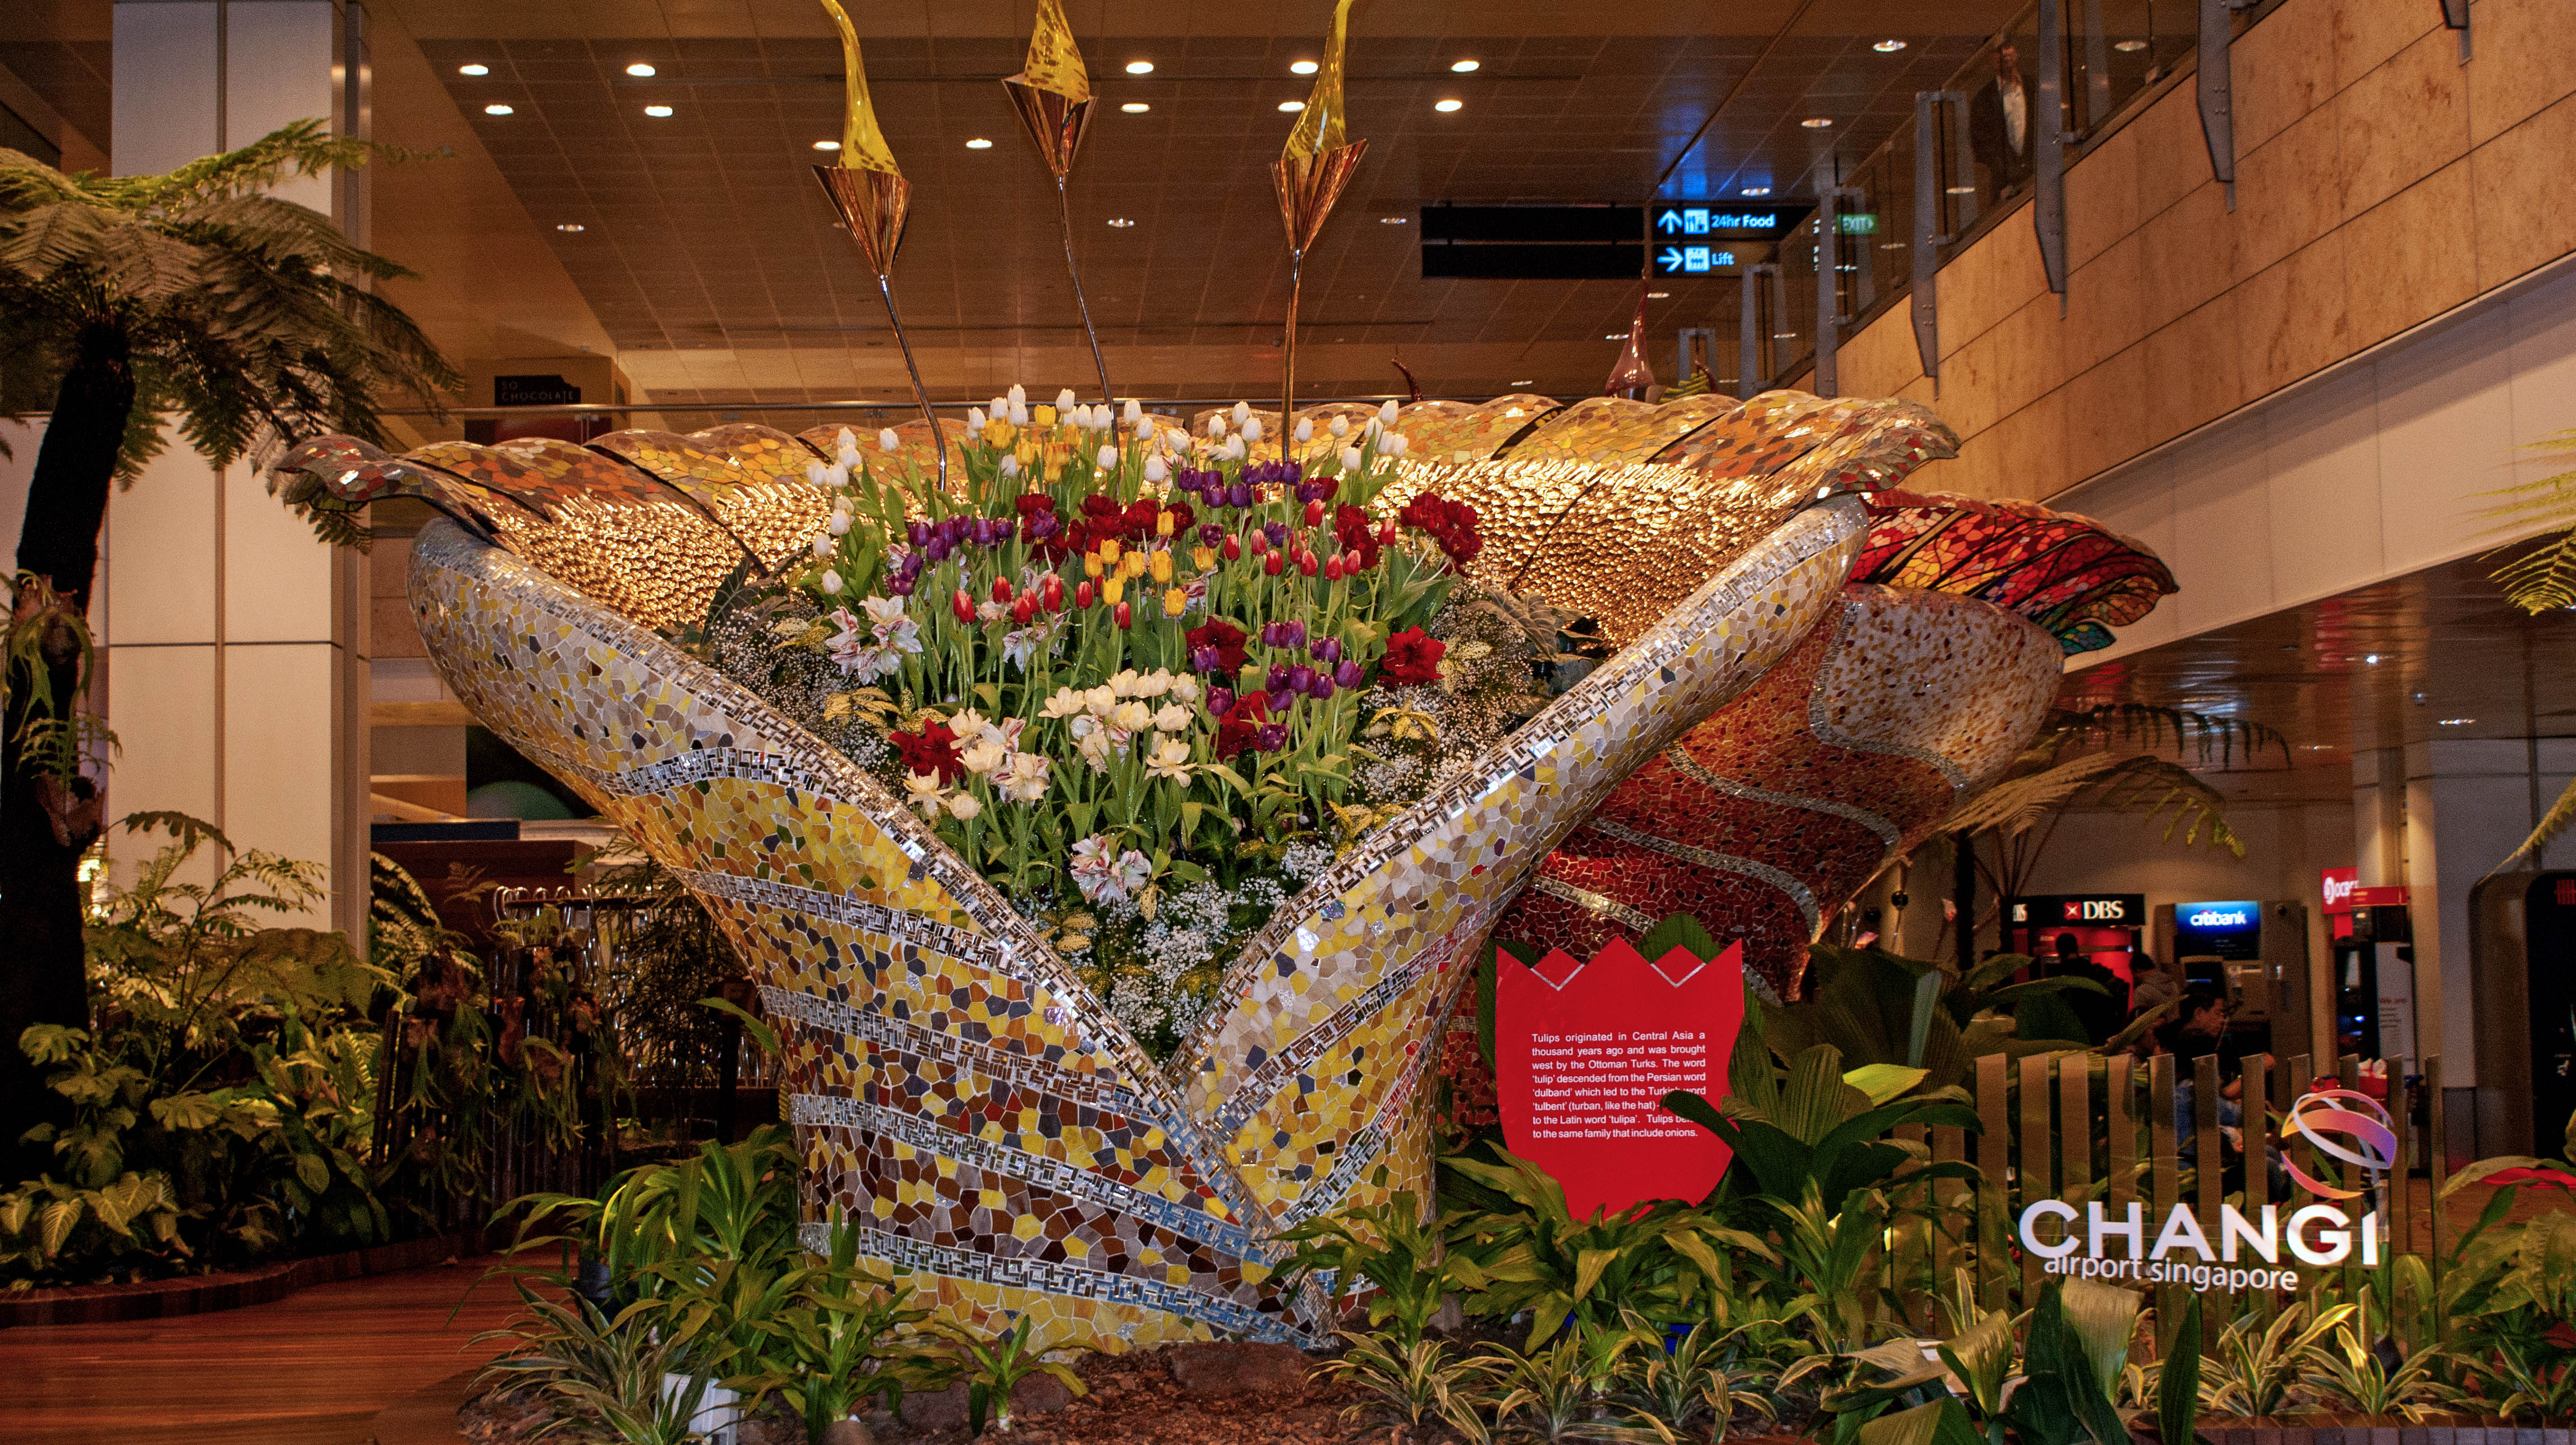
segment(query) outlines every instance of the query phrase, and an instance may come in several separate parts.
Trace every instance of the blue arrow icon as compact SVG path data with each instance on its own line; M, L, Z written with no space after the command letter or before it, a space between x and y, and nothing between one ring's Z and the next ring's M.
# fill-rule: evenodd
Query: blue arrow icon
M1678 232L1682 223L1678 211L1669 208L1657 218L1657 228L1667 234L1674 234Z
M1683 253L1680 248L1667 246L1660 256L1657 262L1666 274L1675 274L1680 272L1683 264Z

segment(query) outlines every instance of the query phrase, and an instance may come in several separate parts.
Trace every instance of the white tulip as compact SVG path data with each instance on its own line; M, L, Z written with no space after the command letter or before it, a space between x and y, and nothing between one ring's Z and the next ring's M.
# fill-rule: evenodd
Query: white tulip
M854 448L845 448L838 452L835 463L844 475L857 468L861 463L861 454Z
M812 540L812 552L818 559L832 555L834 550L834 539L828 531L816 533Z
M1227 439L1225 446L1225 455L1233 459L1241 460L1248 454L1245 438L1239 434Z
M1144 464L1143 475L1146 482L1159 484L1165 480L1168 475L1168 469L1161 455L1157 453L1149 456Z
M967 426L970 434L980 436L985 430L987 423L983 409L970 407L967 417Z
M1362 453L1357 447L1344 447L1340 454L1341 469L1346 473L1357 473L1362 465Z
M1114 470L1119 464L1119 450L1113 445L1102 445L1097 455L1097 466L1103 470Z
M845 426L838 430L836 441L837 450L843 452L851 452L856 450L856 438L851 429Z
M828 486L825 480L825 464L817 460L808 463L805 473L810 483L818 487Z
M1346 436L1350 429L1350 424L1347 418L1336 414L1328 423L1327 432L1333 437L1338 438Z
M1009 416L1010 423L1015 427L1025 428L1029 423L1029 410L1023 402L1014 401L1011 405Z
M1403 456L1409 447L1408 439L1400 434L1389 434L1382 443L1382 450L1393 456Z
M1132 428L1139 441L1151 442L1157 430L1154 420L1148 417L1131 418Z
M836 463L825 470L824 478L827 485L832 488L839 489L847 486L851 469L855 462Z
M1256 442L1260 440L1263 433L1262 425L1258 417L1251 417L1244 420L1242 426L1242 436L1248 442Z
M1007 396L995 396L991 401L987 409L990 416L996 418L1007 418L1010 408L1010 404Z
M1208 436L1212 439L1221 439L1225 436L1227 428L1226 417L1221 411L1209 415L1207 423Z
M836 538L846 535L853 523L850 514L837 511L831 515L826 524L826 530L829 535Z
M828 569L822 574L821 585L826 595L836 595L841 592L844 583L837 571Z
M1167 445L1177 452L1186 452L1190 445L1190 439L1185 431L1175 428L1165 429L1165 440Z
M1232 418L1239 425L1247 421L1251 414L1249 406L1247 402L1239 400L1232 408Z
M1021 469L1017 457L1013 454L1005 454L1002 458L998 469L999 475L1006 478L1019 476Z
M1072 410L1078 405L1074 391L1068 387L1060 390L1054 403L1059 414Z
M1007 391L1007 402L1009 409L1015 413L1025 409L1026 397L1024 387L1015 383Z
M1312 441L1314 429L1312 417L1303 417L1298 420L1293 433L1295 441L1302 444Z
M1384 402L1379 410L1378 419L1384 426L1392 426L1397 419L1398 408L1396 402L1390 398Z
M880 430L878 441L880 451L893 452L900 449L901 444L897 434L891 427Z
M1124 403L1123 421L1132 427L1143 419L1140 404L1137 399L1131 398Z

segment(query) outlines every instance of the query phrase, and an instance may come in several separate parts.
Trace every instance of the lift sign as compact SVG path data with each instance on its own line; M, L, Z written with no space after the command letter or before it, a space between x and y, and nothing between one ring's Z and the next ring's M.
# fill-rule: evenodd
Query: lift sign
M1675 246L1667 245L1655 250L1655 275L1659 277L1707 275L1736 265L1737 257L1733 251L1704 245Z

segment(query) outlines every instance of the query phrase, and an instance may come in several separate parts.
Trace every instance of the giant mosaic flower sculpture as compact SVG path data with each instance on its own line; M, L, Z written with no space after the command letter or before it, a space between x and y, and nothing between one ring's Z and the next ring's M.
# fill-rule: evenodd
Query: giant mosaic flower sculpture
M1871 532L1865 497L1950 447L1946 431L1917 407L1773 394L1747 404L1419 404L1427 434L1393 491L1439 493L1480 507L1487 546L1476 567L1600 619L1619 651L1538 715L1348 849L1237 954L1206 1017L1168 1062L1155 1062L1021 913L872 776L672 640L744 558L775 567L795 552L832 505L805 474L830 441L738 424L688 436L631 431L592 443L439 444L396 459L336 437L299 448L279 470L303 496L421 495L449 514L414 545L410 602L433 661L482 722L579 791L701 898L756 971L768 1012L786 1027L789 1110L806 1155L809 1218L847 1210L872 1257L909 1270L927 1298L964 1317L1031 1311L1049 1339L1144 1343L1224 1332L1312 1341L1327 1324L1317 1301L1273 1281L1274 1233L1323 1210L1427 1187L1429 1047L1502 908L1625 778L1786 663L1817 675L1816 636L1850 633L1844 586ZM887 442L924 446L919 424Z

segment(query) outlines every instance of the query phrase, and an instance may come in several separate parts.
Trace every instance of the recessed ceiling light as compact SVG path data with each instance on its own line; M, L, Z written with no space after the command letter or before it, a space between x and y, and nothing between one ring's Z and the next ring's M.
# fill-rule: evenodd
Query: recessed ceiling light
M1452 63L1451 70L1457 73L1468 73L1477 71L1480 67L1480 62L1474 59L1462 59Z
M2377 665L2382 659L2380 654L2374 653L2364 655L2364 663L2371 665Z
M812 143L812 149L819 151L838 151L841 147L842 142L835 140L818 140Z
M1291 63L1290 69L1292 73L1300 75L1311 75L1317 73L1319 66L1318 62L1311 60L1299 60Z
M643 113L649 117L660 118L670 118L674 113L673 107L666 105L646 105Z
M1881 53L1896 53L1905 50L1909 43L1902 39L1890 38L1875 43L1872 47L1874 51Z
M2330 744L2314 744L2310 745L2305 745L2304 750L2315 751L2321 751L2330 750L2336 745Z
M1132 227L1136 224L1132 219L1121 217L1108 219L1107 225L1113 228L1123 229Z
M2438 725L2448 727L2454 727L2474 724L2478 719L2463 717L2438 720Z
M1834 123L1830 117L1812 117L1801 120L1801 125L1806 128L1813 129L1819 129L1830 128Z
M1627 339L1628 334L1627 332L1605 334L1605 339L1617 341L1623 341Z
M1741 189L1741 195L1748 197L1766 197L1772 193L1772 188L1768 186L1750 186Z
M1291 113L1302 112L1306 107L1306 102L1299 100L1290 100L1279 103L1278 111Z
M514 113L514 108L507 104L494 103L488 104L483 108L485 114L495 116L507 116Z
M1435 102L1435 110L1442 113L1454 113L1462 108L1463 102L1454 98L1446 98Z
M972 138L965 142L966 149L974 150L983 150L992 148L993 143L987 138L978 137Z
M1379 218L1379 223L1387 225L1401 225L1408 224L1410 218L1402 216L1384 216Z
M1509 382L1507 385L1518 387L1519 386L1526 386L1534 384L1534 379L1522 379Z
M467 63L459 67L458 73L465 76L474 77L487 76L490 72L488 65L477 63Z
M585 231L585 225L578 223L558 223L555 228L560 232L573 233L579 233Z
M1143 75L1152 73L1156 67L1151 61L1141 60L1128 62L1125 66L1126 73L1133 75Z
M1945 194L1956 195L1975 195L1975 186L1952 186L1945 188Z
M2146 49L2148 42L2134 38L2115 42L2113 49L2123 53L2135 53Z
M1121 105L1122 112L1133 114L1147 113L1151 108L1148 103L1140 102L1128 102Z
M657 74L656 68L651 64L642 62L630 63L625 68L625 73L630 76L642 78L652 77Z
M1671 293L1665 292L1649 292L1646 299L1669 299Z

